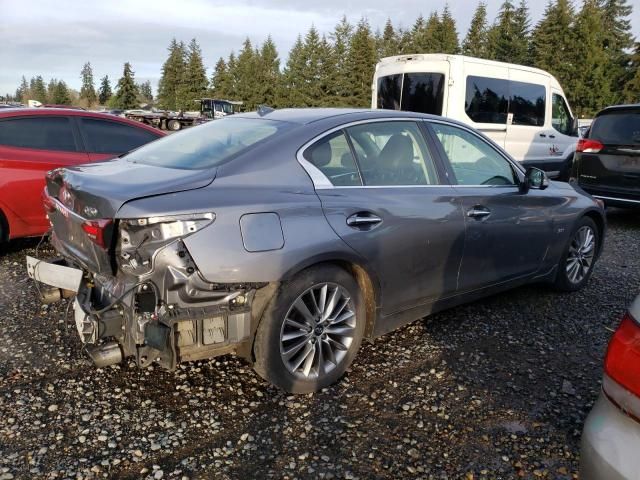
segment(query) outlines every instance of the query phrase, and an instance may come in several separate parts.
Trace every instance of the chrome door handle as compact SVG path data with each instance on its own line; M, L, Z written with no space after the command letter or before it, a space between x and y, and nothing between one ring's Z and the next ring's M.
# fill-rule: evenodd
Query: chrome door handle
M491 211L484 207L478 206L474 206L467 212L467 216L473 218L477 218L481 219L487 217L491 214Z
M373 214L360 213L356 213L348 217L346 221L347 225L354 227L374 226L382 222L382 218L379 217Z

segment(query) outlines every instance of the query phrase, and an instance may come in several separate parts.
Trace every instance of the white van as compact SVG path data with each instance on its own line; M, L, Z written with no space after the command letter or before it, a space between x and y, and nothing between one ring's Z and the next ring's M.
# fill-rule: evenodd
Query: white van
M536 166L546 171L551 178L567 179L578 136L577 125L560 84L551 74L535 68L457 55L435 54L416 54L383 58L376 66L372 87L372 108L378 108L413 111L444 116L464 122L484 133L526 166Z

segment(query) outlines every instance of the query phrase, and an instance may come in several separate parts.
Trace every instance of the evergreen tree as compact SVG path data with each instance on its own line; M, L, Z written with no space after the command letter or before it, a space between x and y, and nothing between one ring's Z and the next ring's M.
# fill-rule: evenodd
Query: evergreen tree
M574 66L573 73L566 82L567 94L576 114L580 117L590 117L607 104L610 94L609 78L607 74L608 58L603 45L605 34L603 27L603 16L597 0L584 0L582 7L576 18L574 28L574 38L581 39L573 45L572 56L567 59Z
M233 87L233 79L231 74L224 59L220 57L215 66L210 83L210 90L211 94L214 98L225 99L229 99L234 98Z
M151 83L148 79L147 81L141 83L137 86L139 94L140 99L142 102L151 103L153 102L153 93Z
M174 37L168 47L169 55L162 68L161 77L158 86L158 96L157 94L158 103L164 108L170 110L178 110L178 96L182 83L186 68L186 49L183 42L178 43Z
M47 90L42 76L39 75L32 79L30 87L30 91L31 99L36 100L42 103L47 103Z
M419 16L414 25L411 32L412 42L412 49L413 53L438 53L443 49L440 40L440 33L442 29L440 18L436 12L433 12L425 23L423 16Z
M132 109L138 107L137 97L138 93L134 78L134 73L129 62L124 63L123 75L119 80L116 89L116 93L114 97L113 105L117 108L124 109Z
M277 98L277 89L280 82L280 61L275 44L269 35L262 45L259 53L257 56L257 69L256 86L258 91L256 99L257 104L263 104L272 106L276 106Z
M58 84L58 80L54 78L51 78L48 83L47 88L47 99L48 103L55 103L53 100L55 95L55 91Z
M331 79L332 91L331 95L332 97L331 104L334 106L348 106L352 104L352 97L353 93L349 76L351 69L348 59L348 55L349 47L353 33L353 27L347 20L346 16L343 16L341 20L335 27L330 36L333 44L332 52L333 60L332 59L333 68L330 74L334 75Z
M602 24L604 32L603 43L604 50L607 57L607 73L612 86L611 94L606 103L613 104L621 103L625 94L619 87L625 84L634 73L630 68L631 52L634 46L634 41L631 31L631 23L628 17L632 11L632 6L627 4L627 0L601 0L600 4L602 11Z
M393 27L391 20L387 19L382 35L378 43L378 54L379 58L382 58L397 55L399 54L399 40Z
M405 30L401 28L397 31L398 43L398 54L402 54L400 55L415 53L413 46L413 39L412 30Z
M436 33L436 38L440 53L457 54L459 50L459 43L455 20L453 19L447 3L444 8L437 26Z
M106 105L112 95L112 91L110 81L108 75L105 75L101 80L101 82L98 93L98 100L101 105Z
M16 91L16 101L23 103L25 103L28 101L30 94L29 89L29 85L27 81L25 76L23 74L20 85Z
M529 25L528 12L525 1L523 0L517 10L511 0L505 0L502 5L495 23L490 29L488 34L489 42L489 57L496 60L512 63L526 64L529 63L528 58L528 29Z
M629 78L624 87L624 101L627 103L640 103L640 42L635 44L635 48L631 58L629 69L633 73Z
M576 43L572 26L575 13L570 0L550 0L541 19L534 29L531 38L530 57L534 66L549 72L557 78L561 85L566 85L573 73L574 66L567 60L573 56L573 51Z
M474 57L483 58L487 58L488 52L488 39L487 16L486 5L484 2L480 2L477 7L471 22L470 27L463 43L462 48L463 54Z
M304 74L306 69L305 46L300 35L299 35L296 40L290 51L283 74L283 81L281 87L278 104L283 107L305 106L306 96L304 92L305 87L304 82Z
M249 38L246 38L236 60L235 67L233 71L236 97L243 101L247 109L251 110L255 109L258 99L256 84L257 66L257 55Z
M375 41L371 33L370 27L366 19L362 18L359 22L351 38L347 57L351 70L348 78L352 86L353 92L352 106L361 107L369 107L371 103L371 83L377 58Z
M189 111L197 109L199 104L198 101L206 96L208 83L201 50L195 38L189 42L184 73L177 89L177 108L185 111Z
M88 107L91 107L96 101L96 94L94 85L94 81L92 68L90 62L86 62L81 71L81 76L82 84L80 92L80 98L86 101Z
M71 99L69 89L64 81L58 81L53 91L53 98L51 98L51 103L58 105L71 105Z

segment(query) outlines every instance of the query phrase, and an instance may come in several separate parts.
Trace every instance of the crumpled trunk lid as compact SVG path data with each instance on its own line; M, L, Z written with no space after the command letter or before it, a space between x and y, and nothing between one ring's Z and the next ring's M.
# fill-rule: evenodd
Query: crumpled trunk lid
M114 161L90 164L53 170L47 174L47 183L45 195L50 206L48 214L53 226L52 242L58 251L90 271L96 273L113 274L116 269L114 255L117 233L116 214L121 207L129 201L142 198L201 188L210 184L215 177L216 170L182 170L132 163L120 158ZM83 225L102 222L105 226L103 231L105 247L98 245L88 234Z

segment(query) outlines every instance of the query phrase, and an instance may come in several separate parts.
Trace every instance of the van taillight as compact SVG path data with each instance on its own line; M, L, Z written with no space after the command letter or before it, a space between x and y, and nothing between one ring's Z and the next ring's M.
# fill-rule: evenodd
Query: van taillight
M611 378L631 392L640 397L640 326L631 315L627 313L610 341L605 359L605 371Z
M597 153L602 150L605 146L600 142L592 139L580 138L577 144L576 150L577 152L592 153Z
M112 220L108 219L100 219L96 220L85 220L82 224L82 229L87 235L89 239L102 248L106 250L109 236L107 231L110 231L112 224Z

